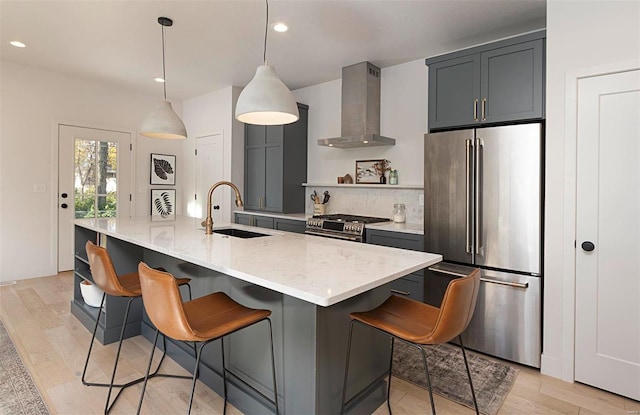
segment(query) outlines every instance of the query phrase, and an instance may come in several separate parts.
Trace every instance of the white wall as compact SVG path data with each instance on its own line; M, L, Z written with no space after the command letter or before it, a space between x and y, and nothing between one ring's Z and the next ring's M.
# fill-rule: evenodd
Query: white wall
M235 120L235 103L239 94L240 88L236 87L228 87L199 96L183 101L183 120L187 128L189 136L183 143L183 156L185 170L179 185L184 191L184 197L182 201L184 214L187 215L189 211L189 205L194 201L192 196L196 191L195 185L196 175L196 162L194 152L197 138L221 132L223 136L223 178L236 184L243 194L244 160L244 129L243 124ZM225 222L232 222L232 211L235 207L235 198L231 198L231 189L220 189L223 195L223 205L228 207L222 211Z
M92 81L18 65L2 61L0 68L1 102L0 113L1 117L0 190L2 197L0 201L0 282L55 274L57 270L57 253L54 244L57 226L57 173L56 122L60 121L76 123L81 126L136 131L142 120L162 96L159 88L157 96L143 95ZM179 154L182 145L177 141L154 140L134 134L133 143L136 151L134 193L136 215L149 215L149 156L152 151L165 154ZM33 184L46 184L46 193L34 193ZM173 101L174 109L181 113L181 102ZM178 187L178 201L182 195Z
M341 79L293 91L298 101L309 105L308 148L308 183L336 183L338 177L349 173L355 178L355 161L360 160L385 158L391 161L391 167L399 170L399 184L410 185L423 185L423 137L427 129L427 68L422 59L404 64L382 69L381 82L381 135L397 139L395 146L343 149L318 146L317 140L323 138L339 137L341 133Z
M566 77L602 65L608 65L640 58L640 1L571 1L547 0L547 25L546 144L545 258L544 323L542 373L573 381L573 342L574 328L572 324L574 312L571 290L575 283L576 276L566 271L574 260L573 233L574 217L562 217L569 201L565 199L565 185L575 183L575 170L565 171L565 139L565 129L576 120L565 120L568 98L566 92ZM575 152L575 148L566 150Z

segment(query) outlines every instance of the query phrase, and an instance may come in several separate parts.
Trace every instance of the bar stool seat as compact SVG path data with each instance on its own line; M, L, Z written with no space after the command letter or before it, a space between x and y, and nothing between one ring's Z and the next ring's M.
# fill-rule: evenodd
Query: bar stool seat
M137 298L141 298L142 293L138 271L118 276L108 251L103 247L96 245L88 240L85 246L94 283L104 292L96 320L91 341L87 355L81 379L83 384L87 386L109 387L104 410L105 415L109 412L124 389L141 382L146 378L141 377L123 384L114 384L119 359L131 304ZM103 306L107 295L118 297L129 298L123 319L120 337L110 383L89 382L85 378ZM176 285L187 285L189 292L189 298L191 298L190 278L177 278ZM165 356L164 354L152 376L176 377L173 375L157 374ZM111 394L114 387L120 388L112 402L110 400Z
M264 309L253 309L239 304L223 292L216 292L184 303L179 294L176 281L170 273L150 268L145 263L140 263L138 269L142 290L144 307L151 321L156 327L156 333L139 402L137 413L141 410L158 334L161 333L176 340L194 342L201 342L196 351L196 359L193 373L191 391L187 413L190 413L199 371L199 366L203 348L215 340L220 339L222 355L222 370L224 394L224 410L226 414L227 394L226 373L231 373L250 388L274 405L276 414L279 414L272 329L270 319L271 311ZM266 320L269 326L274 394L273 401L225 367L224 336Z
M472 398L476 413L479 415L479 411L461 334L466 328L471 320L475 308L480 281L480 269L475 269L469 275L452 280L447 287L440 307L435 307L409 298L392 295L382 304L376 308L365 312L354 312L350 314L351 322L347 350L347 359L343 384L343 390L341 404L341 413L344 413L345 407L350 402L345 402L351 349L351 343L354 323L360 323L391 336L391 354L388 373L389 377L387 393L387 405L390 414L391 410L389 399L393 358L394 340L397 339L417 348L421 353L424 366L431 404L432 414L436 414L426 355L422 345L435 345L448 342L458 337L470 385Z

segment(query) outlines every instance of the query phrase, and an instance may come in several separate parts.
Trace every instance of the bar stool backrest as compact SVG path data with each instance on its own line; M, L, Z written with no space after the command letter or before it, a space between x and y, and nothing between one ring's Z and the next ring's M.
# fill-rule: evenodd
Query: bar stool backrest
M142 262L138 266L144 306L146 311L151 321L160 332L176 340L192 341L195 335L186 317L184 310L181 296L175 279L172 274L154 269Z
M114 296L123 296L127 293L121 284L116 273L110 256L108 252L105 248L94 244L90 241L87 241L86 246L86 250L94 283L103 291L108 294Z
M447 287L441 305L438 317L435 325L431 333L429 344L439 344L447 342L455 338L465 330L472 318L476 303L480 282L480 269L475 269L472 273L465 277L452 280Z

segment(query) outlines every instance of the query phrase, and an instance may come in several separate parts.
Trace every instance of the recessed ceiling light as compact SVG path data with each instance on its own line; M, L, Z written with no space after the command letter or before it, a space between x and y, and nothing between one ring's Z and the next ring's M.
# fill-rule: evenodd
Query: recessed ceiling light
M27 46L23 43L19 41L11 41L10 44L15 47L22 48L23 48Z
M163 78L157 77L153 79L155 80L155 81L159 83L162 83L166 81Z
M278 32L284 32L288 31L289 28L288 27L285 23L279 22L280 23L276 23L273 25L273 29Z

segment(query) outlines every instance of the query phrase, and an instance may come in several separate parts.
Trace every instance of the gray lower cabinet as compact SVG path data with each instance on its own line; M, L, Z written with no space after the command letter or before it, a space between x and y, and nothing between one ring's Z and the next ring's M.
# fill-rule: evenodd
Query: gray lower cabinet
M274 218L257 215L241 214L235 213L235 223L250 226L254 226L263 228L274 229Z
M426 63L429 68L429 131L456 127L473 126L544 118L544 103L545 31L531 34L428 59Z
M371 229L367 229L366 234L366 243L411 250L424 252L424 237L421 235ZM424 302L424 269L395 280L391 284L391 293L396 294L403 295L418 301Z
M304 212L305 206L304 198L305 194L302 183L306 182L307 174L307 143L308 105L298 104L300 119L294 123L285 125L267 126L245 124L245 187L244 204L246 209L251 210L284 213L299 213Z
M296 220L290 219L274 218L274 229L279 230L296 233L305 233L306 227L306 220Z

